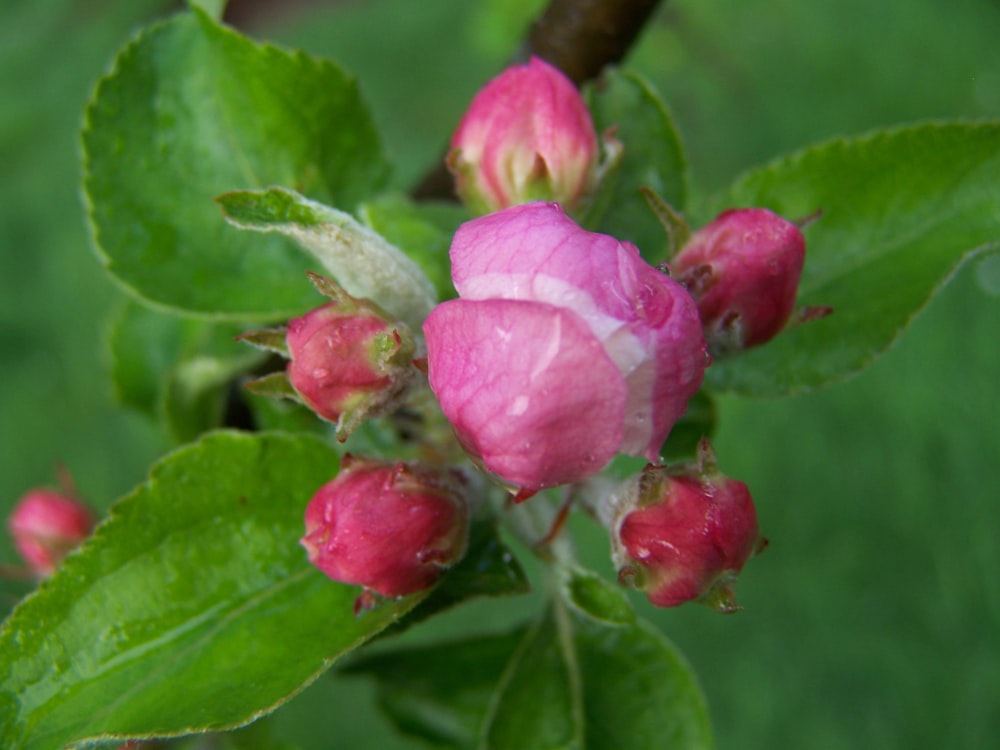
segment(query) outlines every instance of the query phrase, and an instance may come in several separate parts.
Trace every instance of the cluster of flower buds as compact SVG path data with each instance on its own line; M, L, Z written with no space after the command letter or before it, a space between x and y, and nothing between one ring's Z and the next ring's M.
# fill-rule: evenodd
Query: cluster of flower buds
M40 578L51 575L69 552L75 548L89 536L95 523L94 517L90 509L69 491L40 488L26 493L17 503L8 519L8 528L17 550L34 576Z
M510 208L470 221L458 229L451 247L452 277L461 298L438 305L424 324L430 385L465 450L488 471L526 495L543 488L579 481L598 472L618 452L656 459L667 434L701 384L707 359L697 310L689 294L669 276L646 263L633 245L580 228L557 204L537 202Z
M317 491L307 508L305 517L306 533L301 541L312 563L332 579L345 583L362 585L367 592L389 597L403 596L430 587L442 572L461 558L467 545L469 517L463 478L457 471L401 462L393 463L348 456L343 458L338 476Z
M763 209L730 210L691 236L671 262L673 275L648 264L632 244L583 229L567 214L588 198L599 180L599 145L588 107L570 80L537 58L503 72L478 93L454 135L447 161L461 198L477 217L458 228L450 248L452 280L459 297L437 305L423 323L428 383L464 451L520 501L545 488L582 482L600 472L617 453L646 457L651 465L594 508L609 530L621 582L642 589L654 604L666 607L697 599L726 612L737 609L729 585L761 543L753 503L745 485L720 474L709 444L703 441L695 464L668 467L660 464L661 446L701 385L711 355L724 356L767 342L790 323L806 250L800 227ZM319 490L308 507L303 543L312 562L334 580L363 586L361 606L376 596L401 596L426 588L465 552L469 513L462 478L451 469L347 457L337 478ZM287 372L258 383L257 389L298 397L324 418L336 422L341 439L363 418L384 414L402 404L413 378L414 335L373 303L349 297L329 281L316 282L335 301L289 323L287 330L251 333L243 337L290 355Z
M488 83L475 97L453 136L447 164L455 176L457 192L472 210L481 214L536 200L557 201L570 211L595 186L598 164L598 141L588 108L572 82L559 70L537 57L526 64L513 66Z
M702 440L695 463L672 467L650 466L627 482L595 510L611 531L612 555L622 584L643 590L653 605L668 607L695 600L727 613L739 610L730 586L749 558L766 544L759 534L756 513L750 493L745 484L726 477L718 469L715 456L707 440Z
M286 328L252 331L242 334L238 339L291 357L286 370L248 383L250 391L300 400L323 419L337 424L337 438L342 441L365 419L387 413L397 406L414 377L413 359L415 344L412 332L372 301L352 297L333 282L315 274L310 274L313 283L331 302L289 322Z

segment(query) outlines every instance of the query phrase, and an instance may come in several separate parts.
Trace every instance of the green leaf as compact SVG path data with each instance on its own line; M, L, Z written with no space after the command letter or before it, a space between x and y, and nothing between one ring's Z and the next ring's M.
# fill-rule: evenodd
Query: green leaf
M557 598L549 612L526 637L505 671L485 721L481 747L496 750L507 748L576 748L594 750L640 750L668 747L694 750L712 747L704 699L689 667L670 644L650 625L636 619L622 592L591 572L571 571L567 576L561 597Z
M480 747L493 749L514 748L529 750L536 748L585 748L583 702L579 671L576 667L571 634L563 638L555 615L550 610L523 639L516 653L508 663L486 715Z
M132 292L157 304L194 313L256 320L289 317L315 304L314 292L304 277L308 259L286 238L249 236L226 225L211 198L229 190L281 184L328 203L351 208L375 193L385 181L387 168L375 128L354 82L332 63L254 43L195 10L146 29L120 52L110 73L101 80L87 110L83 138L85 175L84 186L97 250L110 271Z
M597 619L580 610L570 608L576 665L582 687L583 714L585 718L585 747L591 750L658 750L663 747L690 750L708 750L713 745L705 701L691 668L668 640L648 622L638 620L632 624L615 625L609 618L610 612Z
M291 237L312 254L348 293L356 297L371 299L417 331L437 300L434 287L417 263L376 232L364 226L348 214L309 200L291 190L274 187L261 191L236 191L219 196L216 200L228 220L237 227L262 232L276 232Z
M668 462L692 458L696 455L697 448L702 438L713 436L717 427L718 415L715 401L709 393L702 390L689 400L685 414L673 427L661 451L661 456Z
M11 748L50 748L85 739L160 736L228 728L244 724L287 700L341 656L398 619L421 600L422 594L387 603L356 618L352 610L358 588L332 582L309 564L297 541L303 531L303 509L315 490L337 472L337 456L316 438L226 432L211 434L197 444L176 451L154 467L149 481L113 506L109 520L35 594L24 600L0 630L0 734Z
M456 296L451 277L449 251L452 238L459 225L470 218L467 209L457 204L429 203L413 203L401 195L389 194L359 208L360 215L369 226L403 251L417 262L435 287L438 299L445 300Z
M127 300L116 313L109 331L112 379L118 396L123 403L161 421L174 438L183 442L221 424L226 400L235 377L261 363L267 355L233 339L246 328L237 324L216 324L197 319L181 317L149 308Z
M635 244L651 264L659 263L667 259L667 235L640 192L640 188L649 188L678 210L683 210L687 196L687 166L680 137L666 108L656 92L639 75L624 71L610 71L585 92L599 134L613 128L614 136L625 146L621 164L610 170L599 187L582 223L589 229L602 232Z
M445 747L531 750L535 748L577 748L581 750L707 750L712 744L704 699L689 666L656 629L637 618L622 591L590 571L568 571L560 592L544 615L532 626L511 633L385 652L350 664L348 674L371 674L377 678L380 702L398 729Z
M435 745L459 750L476 747L481 724L504 667L524 635L524 629L507 634L484 636L408 649L398 649L353 661L342 671L347 674L368 674L377 678L379 704L400 731L429 741Z
M863 369L890 346L904 328L965 261L1000 247L1000 123L924 124L818 145L751 172L714 200L706 218L727 207L762 206L794 220L822 209L822 217L806 230L807 256L799 292L799 305L832 305L833 315L783 332L768 344L739 357L714 363L706 372L706 386L753 396L780 396L809 390L845 379Z
M622 591L588 570L569 571L559 594L537 624L511 633L389 651L351 663L348 674L371 674L378 680L379 700L392 721L402 731L446 748L467 749L606 748L617 750L656 750L666 747L682 750L705 750L712 745L705 702L689 666L655 628L637 618Z

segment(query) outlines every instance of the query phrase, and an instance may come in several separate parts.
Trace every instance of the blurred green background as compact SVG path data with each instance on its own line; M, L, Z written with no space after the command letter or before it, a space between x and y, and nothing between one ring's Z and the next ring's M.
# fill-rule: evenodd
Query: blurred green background
M708 695L719 748L989 748L1000 739L1000 450L998 423L1000 275L995 264L962 269L891 351L858 379L816 394L779 401L722 400L722 428L716 442L723 469L751 485L771 548L748 566L737 590L746 611L723 618L699 606L655 612L637 597L639 609L657 621L690 658ZM29 487L53 483L59 462L71 469L81 493L102 509L144 477L148 464L169 447L166 438L141 418L117 409L105 374L104 319L121 296L92 255L80 203L77 131L90 87L137 24L177 5L153 0L5 0L0 7L0 166L0 502L6 510ZM697 193L721 187L740 170L819 139L928 118L1000 117L1000 4L992 0L780 0L669 0L633 54L632 63L659 86L683 130ZM236 5L248 33L333 58L358 75L399 165L397 183L408 186L441 152L450 131L479 84L500 69L540 1L529 0L385 0L296 3L274 0ZM276 715L279 735L305 748L419 748L376 720L372 687L365 680L325 677ZM475 623L493 631L530 609L530 602L506 601L473 604L406 637L432 641ZM586 558L608 571L606 540L586 522L576 524ZM25 586L7 582L0 590L6 610ZM0 562L15 562L8 538L0 539Z

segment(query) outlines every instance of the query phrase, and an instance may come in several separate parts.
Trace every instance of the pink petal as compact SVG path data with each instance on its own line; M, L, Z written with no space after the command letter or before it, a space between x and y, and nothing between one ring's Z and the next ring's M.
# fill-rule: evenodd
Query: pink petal
M493 299L479 301L453 300L437 306L425 323L430 384L464 447L490 471L518 487L536 489L577 481L598 472L613 456L622 439L626 390L623 376L584 322L573 312L534 302Z

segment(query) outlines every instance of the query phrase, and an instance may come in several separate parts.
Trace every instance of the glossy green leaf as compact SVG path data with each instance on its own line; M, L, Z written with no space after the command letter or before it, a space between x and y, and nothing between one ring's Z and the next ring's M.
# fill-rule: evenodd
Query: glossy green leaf
M690 750L709 750L713 745L705 700L691 668L668 640L652 625L642 620L631 622L621 616L625 595L601 579L605 590L602 609L568 607L573 635L573 647L582 690L582 702L585 719L585 747L589 750L658 750L663 747ZM588 605L600 599L589 591ZM620 600L611 604L614 594ZM573 603L579 600L578 596L569 600Z
M273 187L263 191L235 191L219 196L216 200L228 220L238 228L285 235L295 240L316 259L344 290L356 297L371 299L417 331L436 302L436 293L432 284L417 263L375 231L363 225L348 214L310 200L285 188Z
M370 674L377 678L379 702L382 708L400 731L426 740L437 746L459 750L476 747L482 721L505 666L524 635L524 628L508 634L484 636L408 649L398 649L351 662L345 670L346 674Z
M359 588L334 583L310 566L299 544L304 507L315 490L337 472L337 456L317 438L222 432L173 453L154 467L149 481L117 503L91 540L14 612L0 632L0 733L9 748L52 748L83 739L173 735L242 725L288 699L335 660L392 623L420 601L422 594L386 603L355 618L352 607Z
M705 218L726 207L762 206L795 220L822 209L822 217L806 230L807 255L798 298L800 305L830 305L834 314L784 332L769 343L742 356L716 362L706 372L706 385L753 396L778 396L804 391L839 381L863 369L890 346L905 327L965 260L1000 248L1000 123L931 123L816 146L749 173L716 199Z
M486 717L480 747L493 749L570 748L593 750L649 750L667 747L688 750L711 748L711 739L705 702L689 666L655 628L636 618L622 592L592 572L578 571L567 574L562 594L536 628L529 633L508 665Z
M611 129L624 148L622 160L603 180L583 218L583 224L589 229L606 233L636 245L650 263L658 263L666 260L668 243L665 231L639 191L643 187L651 189L678 210L683 210L687 196L687 166L680 137L669 113L656 92L638 75L625 71L611 71L587 89L586 95L599 134Z
M286 238L249 235L227 226L211 198L230 190L282 184L311 197L349 209L378 191L388 171L375 128L353 80L332 63L252 42L195 10L148 28L122 50L109 74L100 82L87 111L83 137L85 168L84 184L96 247L108 269L131 291L160 305L196 313L248 319L275 319L301 312L314 303L314 292L304 277L308 259Z
M612 619L622 615L618 605L602 618L594 618L588 611L558 604L526 638L509 664L487 715L480 747L489 749L574 748L590 750L655 750L666 747L690 750L712 747L706 705L689 667L656 629L644 622L625 623Z
M531 750L538 748L585 748L585 733L581 677L575 661L574 643L571 628L561 607L557 612L550 611L528 632L507 664L487 710L480 736L480 748Z

